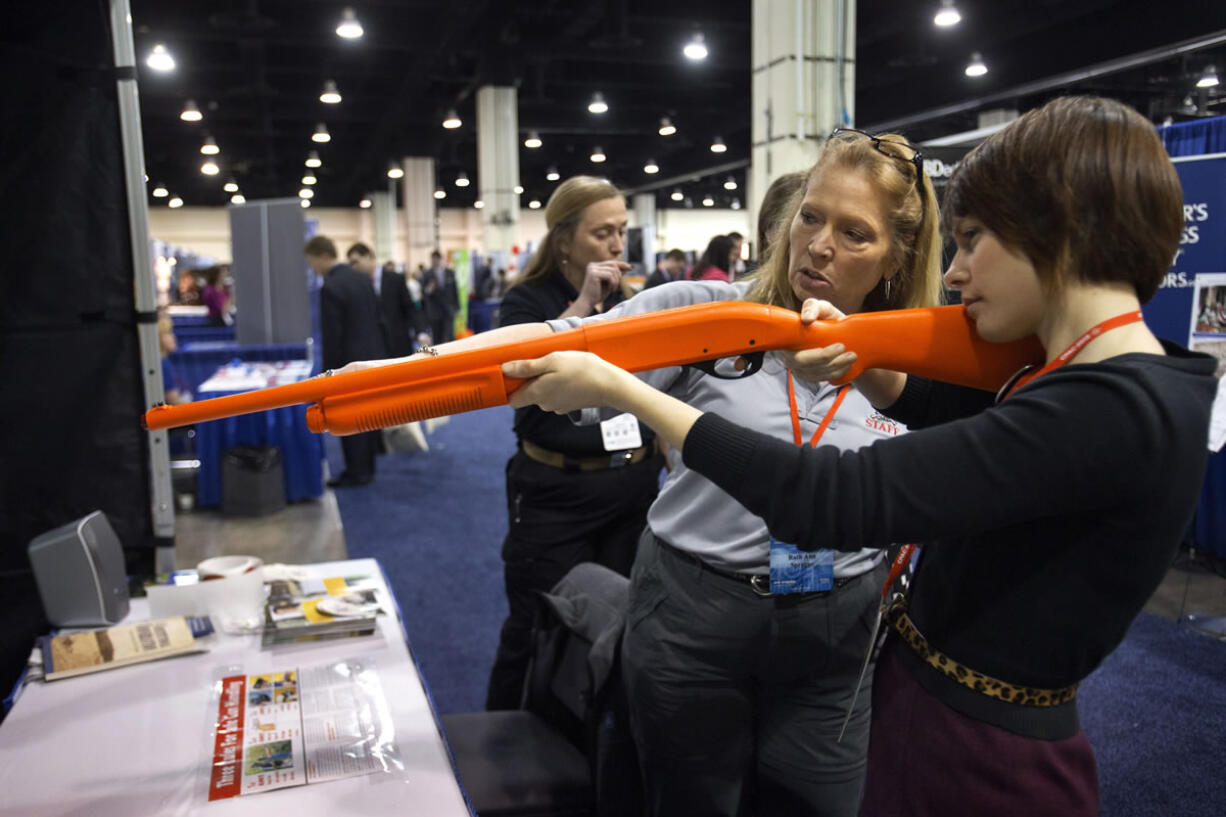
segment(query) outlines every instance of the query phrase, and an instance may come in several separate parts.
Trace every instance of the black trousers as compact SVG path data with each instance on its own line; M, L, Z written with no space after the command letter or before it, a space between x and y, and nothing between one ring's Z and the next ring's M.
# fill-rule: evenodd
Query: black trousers
M645 526L646 514L657 493L659 473L664 461L656 454L636 464L598 471L568 471L539 463L518 452L506 463L509 530L502 549L509 614L503 625L488 690L486 709L516 709L520 704L531 645L531 630L540 592L548 591L573 567L581 562L594 561L628 576L635 557L638 538Z
M344 472L352 477L363 479L368 478L373 478L375 471L375 458L381 444L382 433L379 429L369 432L344 436L340 437L344 463Z

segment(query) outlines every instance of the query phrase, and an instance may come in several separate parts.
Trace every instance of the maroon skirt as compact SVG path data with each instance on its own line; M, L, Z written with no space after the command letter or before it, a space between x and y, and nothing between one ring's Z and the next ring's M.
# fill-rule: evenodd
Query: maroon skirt
M1053 741L1024 737L961 714L930 695L901 664L895 651L908 648L895 638L889 638L875 670L867 779L861 817L925 817L929 815L991 815L995 817L1056 817L1095 817L1098 813L1098 788L1096 762L1084 730L1067 739Z

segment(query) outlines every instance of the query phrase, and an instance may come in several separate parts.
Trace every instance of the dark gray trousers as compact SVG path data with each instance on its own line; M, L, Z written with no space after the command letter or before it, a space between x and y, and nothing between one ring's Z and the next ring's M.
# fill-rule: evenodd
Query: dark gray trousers
M837 739L868 644L887 563L831 592L758 597L747 583L719 575L662 544L648 530L641 541L632 574L623 663L632 723L652 815L847 816L857 814L865 772L870 718L871 667L863 682L851 721L841 742Z

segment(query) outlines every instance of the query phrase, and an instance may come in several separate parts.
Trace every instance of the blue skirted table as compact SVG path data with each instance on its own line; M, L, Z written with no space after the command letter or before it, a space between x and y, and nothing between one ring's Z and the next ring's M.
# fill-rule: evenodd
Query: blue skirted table
M324 453L321 437L307 430L304 406L298 405L196 424L197 456L200 462L197 483L197 504L202 507L220 506L223 498L222 473L222 454L228 449L240 446L277 446L281 451L286 500L291 502L319 497L323 492L322 464ZM197 399L206 399L300 380L311 375L310 361L295 360L272 363L252 363L223 366L198 389Z
M1210 455L1209 461L1195 520L1195 537L1196 547L1200 550L1214 554L1220 558L1226 559L1226 448L1223 451Z

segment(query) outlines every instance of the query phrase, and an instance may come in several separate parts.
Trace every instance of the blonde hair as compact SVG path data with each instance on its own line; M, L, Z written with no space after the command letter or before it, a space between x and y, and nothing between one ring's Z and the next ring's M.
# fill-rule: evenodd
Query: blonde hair
M941 242L937 202L930 180L925 174L917 186L917 170L910 159L913 149L904 137L894 134L881 134L876 137L880 142L853 131L840 131L830 137L816 163L806 175L804 185L790 200L780 227L790 229L809 187L825 169L832 167L865 173L885 196L891 233L890 251L886 263L898 271L890 280L887 297L886 277L865 297L862 312L938 305L941 300ZM781 231L761 267L751 277L752 284L746 300L794 309L801 307L789 283L790 243Z
M560 248L562 242L573 237L576 229L586 209L594 203L611 198L621 198L622 194L615 186L606 180L589 176L575 176L563 181L551 195L545 209L547 233L518 278L516 284L528 282L545 277L554 270L561 269L564 260Z

